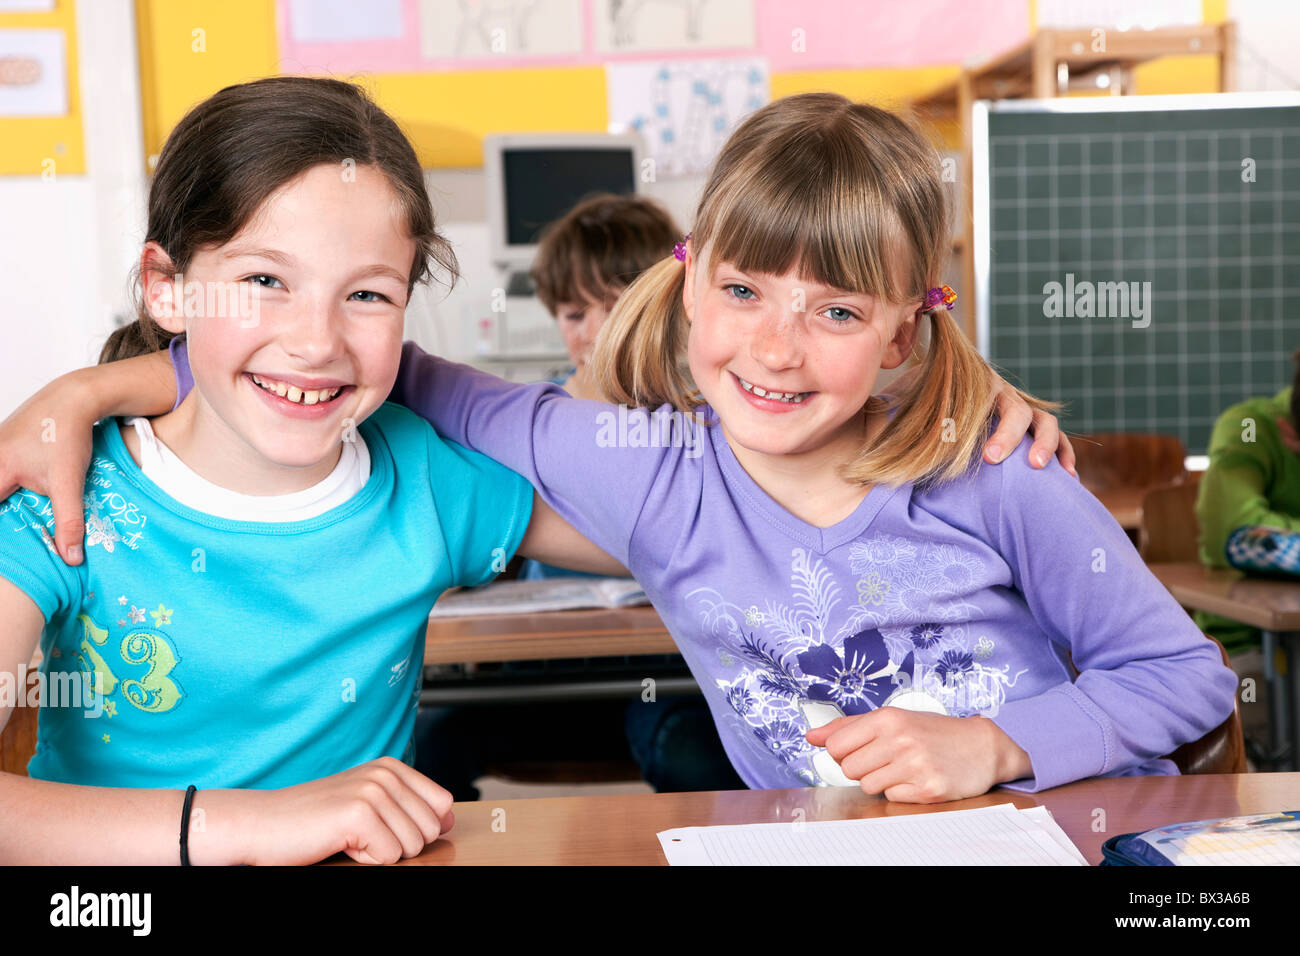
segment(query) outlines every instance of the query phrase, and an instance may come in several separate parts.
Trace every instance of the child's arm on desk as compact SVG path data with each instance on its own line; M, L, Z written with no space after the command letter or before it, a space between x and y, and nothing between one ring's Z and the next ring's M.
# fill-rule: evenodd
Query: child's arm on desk
M453 824L450 794L399 760L382 758L330 777L279 790L212 790L196 792L191 809L204 811L200 817L192 816L187 851L193 864L307 864L344 852L359 863L391 862L416 855ZM178 864L183 791L107 788L56 783L0 772L0 864ZM10 675L21 674L32 655L46 619L32 598L8 580L0 577L0 665ZM8 706L0 708L0 732L10 717Z

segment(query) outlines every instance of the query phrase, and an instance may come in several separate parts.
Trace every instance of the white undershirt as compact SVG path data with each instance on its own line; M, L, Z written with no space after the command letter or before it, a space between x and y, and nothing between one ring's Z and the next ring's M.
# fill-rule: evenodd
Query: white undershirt
M370 456L364 440L358 433L355 441L344 441L339 461L330 474L317 484L297 492L270 496L247 495L224 488L206 480L191 469L157 438L148 419L134 416L125 422L134 427L139 438L140 466L144 474L172 498L193 509L212 515L233 520L275 522L301 521L317 516L345 502L363 488L370 476Z

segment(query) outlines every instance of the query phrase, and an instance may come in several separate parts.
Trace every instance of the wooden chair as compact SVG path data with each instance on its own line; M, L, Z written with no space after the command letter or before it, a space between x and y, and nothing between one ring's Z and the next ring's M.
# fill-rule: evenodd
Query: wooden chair
M1143 495L1141 521L1139 531L1139 552L1146 563L1194 562L1199 560L1198 539L1199 532L1195 509L1200 477L1200 472L1189 474L1184 482L1160 486L1149 490Z
M38 710L31 707L15 707L10 710L9 718L0 735L0 771L26 776L28 762L34 754L36 746Z
M1072 437L1071 442L1076 454L1076 468L1083 486L1093 492L1121 488L1145 488L1172 483L1185 473L1185 448L1178 438L1168 435L1136 433L1099 433Z

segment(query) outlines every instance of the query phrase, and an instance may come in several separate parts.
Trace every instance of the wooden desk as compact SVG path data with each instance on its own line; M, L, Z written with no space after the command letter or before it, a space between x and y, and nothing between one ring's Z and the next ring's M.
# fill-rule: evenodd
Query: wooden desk
M609 610L553 611L535 614L488 615L430 619L426 635L425 664L450 664L677 653L677 647L653 607L642 606Z
M1234 569L1215 569L1191 562L1150 564L1149 569L1184 607L1223 616L1262 629L1265 677L1271 689L1270 722L1283 769L1297 770L1297 744L1300 740L1300 582L1250 577ZM1277 669L1276 652L1279 648L1284 655L1284 670Z
M1087 780L1031 796L1000 790L976 798L928 806L890 803L854 788L820 788L529 799L454 804L454 828L405 865L667 865L655 833L675 827L795 821L794 811L802 808L806 821L856 819L971 808L1010 802L1021 808L1043 805L1092 865L1101 861L1101 844L1111 836L1184 821L1290 809L1300 806L1300 773L1099 779ZM1099 810L1104 811L1104 832L1094 832Z

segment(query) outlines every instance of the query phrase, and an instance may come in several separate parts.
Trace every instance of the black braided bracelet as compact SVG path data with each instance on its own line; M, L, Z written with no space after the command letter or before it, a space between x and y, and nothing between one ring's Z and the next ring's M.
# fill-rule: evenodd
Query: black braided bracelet
M187 867L191 865L188 852L188 832L193 798L197 790L196 785L190 785L186 791L181 820L180 843L180 857L181 865Z

